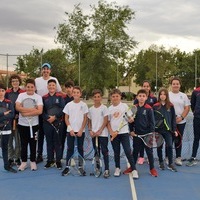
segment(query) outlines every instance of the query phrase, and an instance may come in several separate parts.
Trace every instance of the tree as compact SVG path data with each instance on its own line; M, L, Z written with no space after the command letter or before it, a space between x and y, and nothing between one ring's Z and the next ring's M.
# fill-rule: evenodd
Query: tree
M120 7L113 3L108 4L104 1L100 0L97 6L91 6L92 10L90 15L83 15L80 5L76 5L72 13L66 13L68 19L63 23L58 25L57 36L57 42L61 43L65 49L67 55L78 69L81 65L81 85L84 85L87 91L90 91L95 88L110 88L116 86L117 81L116 76L117 67L121 65L122 61L125 60L129 53L137 44L126 32L127 25L134 17L134 12L127 6ZM119 73L123 75L124 71L121 66ZM77 65L80 61L80 66Z

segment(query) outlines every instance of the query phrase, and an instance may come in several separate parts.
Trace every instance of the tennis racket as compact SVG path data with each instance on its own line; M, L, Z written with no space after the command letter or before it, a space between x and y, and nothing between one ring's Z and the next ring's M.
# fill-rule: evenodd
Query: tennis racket
M95 155L92 162L93 167L94 171L94 176L98 178L99 177L101 176L102 172L102 161L100 157L99 144L98 137L95 137ZM93 175L92 172L91 175Z
M137 111L137 106L133 105L131 109L130 107L125 113L123 117L123 120L121 121L119 126L117 130L116 130L118 134L122 128L128 124L129 119L133 118L134 119L136 115ZM113 141L117 135L111 137L111 141Z
M57 119L52 123L50 123L51 125L55 130L58 135L59 135L59 131L61 123L62 117L61 113L62 113L63 108L62 108L57 105L54 105L47 110L47 114L50 116L56 116L60 115L61 117Z
M27 98L22 101L22 106L25 108L35 108L37 104L36 103L35 99L29 98ZM32 123L32 116L27 116L29 117L25 117L29 125L30 129L30 137L33 138L33 134Z
M176 137L173 133L173 140L175 144L175 148L179 148L181 146L182 142L182 136L178 130L177 128L176 131L178 135Z
M68 162L68 166L70 167L70 173L74 176L83 176L85 175L84 171L85 165L85 161L83 157L79 154L78 149L77 142L77 138L75 135L75 144L74 153L71 157Z
M161 146L163 144L164 140L163 136L160 134L156 132L150 132L152 133L148 133L143 135L137 135L133 137L137 137L140 138L147 147L152 148L157 148Z

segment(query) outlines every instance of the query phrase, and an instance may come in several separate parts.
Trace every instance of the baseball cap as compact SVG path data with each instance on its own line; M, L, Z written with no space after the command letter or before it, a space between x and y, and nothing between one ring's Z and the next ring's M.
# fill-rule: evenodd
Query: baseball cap
M51 65L48 63L44 63L42 66L42 68L47 67L47 68L51 69Z

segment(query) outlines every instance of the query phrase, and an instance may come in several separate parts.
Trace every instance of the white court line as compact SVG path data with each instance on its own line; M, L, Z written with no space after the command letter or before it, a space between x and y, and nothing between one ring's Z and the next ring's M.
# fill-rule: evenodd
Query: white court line
M132 176L132 173L129 173L129 177L131 190L132 196L132 200L137 200L137 195L135 187L134 180ZM126 157L127 166L129 169L130 165L128 161Z

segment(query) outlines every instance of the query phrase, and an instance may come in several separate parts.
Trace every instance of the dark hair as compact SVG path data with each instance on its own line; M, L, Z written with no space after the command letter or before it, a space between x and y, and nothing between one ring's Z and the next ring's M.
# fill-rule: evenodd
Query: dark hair
M147 96L147 94L146 90L142 89L140 89L137 91L137 95L142 94L146 94Z
M80 91L82 94L82 90L81 87L77 86L74 86L73 90L76 89Z
M179 82L181 86L181 81L179 77L173 77L170 79L170 83L171 85L174 80L180 81Z
M19 85L21 85L22 81L20 76L18 74L14 74L12 75L11 75L9 79L9 83L11 84L13 79L18 79L19 81Z
M6 86L2 83L0 83L0 89L2 89L6 90Z
M142 86L145 84L143 83L148 83L151 88L151 82L147 80L145 80L142 82Z
M111 90L110 95L110 96L114 94L119 94L121 97L122 94L120 90L115 88Z
M56 80L55 79L51 79L49 80L48 80L47 84L52 83L52 82L56 84L57 84Z
M27 79L25 83L25 85L29 84L29 83L34 85L35 87L35 80L30 78L31 79Z
M171 103L169 99L169 93L167 89L165 88L160 88L159 92L158 93L158 102L161 102L160 96L162 92L164 92L166 96L165 105L166 108L169 109L171 105Z
M65 83L65 87L74 87L74 82L71 80L70 80Z
M100 94L102 97L102 91L99 89L94 89L92 92L92 96L97 95L95 94Z

